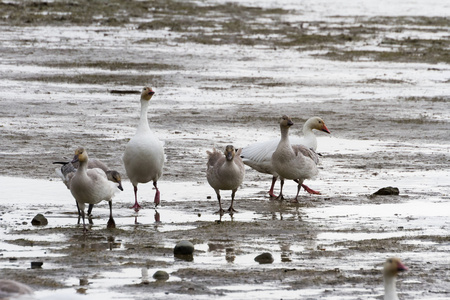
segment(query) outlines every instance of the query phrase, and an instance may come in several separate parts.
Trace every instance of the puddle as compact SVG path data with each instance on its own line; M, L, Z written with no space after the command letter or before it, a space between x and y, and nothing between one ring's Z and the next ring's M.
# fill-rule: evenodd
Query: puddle
M450 5L433 0L382 2L278 1L235 0L174 5L171 1L149 10L141 8L142 3L118 1L90 21L73 22L78 8L92 3L78 3L68 15L50 2L43 6L37 4L21 11L28 23L17 26L18 5L7 5L1 38L0 87L1 167L0 186L0 278L13 278L30 284L36 291L33 299L82 299L92 298L131 299L161 298L168 299L253 299L356 299L379 299L383 293L381 267L387 256L400 256L410 270L400 276L397 284L401 299L447 299L450 287L447 277L450 246L448 236L450 203L448 81L450 70L445 52L449 26L444 13ZM247 169L245 180L236 195L235 214L216 215L218 205L214 191L205 180L206 150L232 143L237 148L279 136L277 117L289 113L295 122L291 134L299 134L303 121L314 114L323 117L332 134L317 133L318 151L323 155L318 177L305 183L322 194L311 196L301 191L300 204L272 201L267 197L271 176ZM125 175L121 157L126 141L134 134L139 114L139 103L136 94L112 94L111 90L137 91L149 83L157 91L148 113L151 127L165 143L167 161L158 185L162 197L161 206L154 210L152 184L139 184L139 201L144 208L137 213L129 208L135 200L131 183L123 176L124 191L117 194L112 204L117 229L106 230L109 210L107 202L95 206L89 232L83 235L71 192L56 178L52 162L70 156L77 145L84 145L95 156ZM180 240L189 240L196 246L192 261L173 257L173 246ZM368 196L385 185L399 187L400 196L372 197ZM273 254L273 264L261 265L253 259L264 251ZM170 273L169 281L158 284L151 276L158 269ZM38 213L46 215L49 225L33 227L30 220ZM295 196L297 185L287 180L283 190L287 200ZM230 191L221 191L224 208L230 204ZM31 270L30 261L43 261L43 269ZM148 283L142 284L142 268L148 269ZM79 286L79 278L88 278L88 286Z

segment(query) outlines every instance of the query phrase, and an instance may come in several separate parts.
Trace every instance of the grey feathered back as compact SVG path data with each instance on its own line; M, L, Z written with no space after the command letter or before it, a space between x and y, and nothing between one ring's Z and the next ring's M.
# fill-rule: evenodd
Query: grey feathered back
M296 156L301 155L308 157L312 159L316 165L319 163L319 156L312 148L308 148L302 145L293 145L292 147L296 155Z
M212 152L211 151L207 151L208 157L207 168L213 167L220 159L225 159L223 153L214 148Z

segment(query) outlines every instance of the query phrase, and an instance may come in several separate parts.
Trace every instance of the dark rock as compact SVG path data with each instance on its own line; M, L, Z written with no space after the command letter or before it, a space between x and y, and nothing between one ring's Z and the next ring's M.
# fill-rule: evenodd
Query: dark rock
M399 189L395 187L385 187L380 189L376 192L372 194L374 195L399 195Z
M85 286L89 285L89 282L87 278L80 278L79 281L79 285L81 286Z
M44 262L31 262L31 269L38 269L42 267L43 263Z
M271 253L269 253L265 252L267 253L263 253L255 257L255 261L261 264L269 264L273 263L274 259Z
M190 242L185 240L178 242L174 249L174 254L177 255L192 255L194 251L194 245Z
M169 274L167 272L160 270L159 270L153 274L153 278L157 280L164 280L164 281L169 279Z
M43 225L47 225L48 223L47 219L41 214L37 214L33 219L31 222L33 226L34 225L36 226Z

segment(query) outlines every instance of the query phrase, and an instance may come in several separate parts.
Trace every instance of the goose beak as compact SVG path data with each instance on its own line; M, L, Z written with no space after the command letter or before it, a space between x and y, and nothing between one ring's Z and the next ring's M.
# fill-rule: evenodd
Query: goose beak
M72 164L75 163L79 162L79 158L77 154L76 154L71 162Z
M122 191L123 191L123 188L121 182L118 182L118 189Z
M230 161L233 159L233 152L229 151L228 153L227 151L226 158L229 162Z
M289 120L287 124L289 127L295 124L290 120Z
M330 132L324 123L323 126L322 131L326 132L326 133L330 134Z
M407 267L401 263L399 261L397 264L397 271L404 272L402 271L407 271L408 269L408 267Z
M156 93L152 90L150 90L148 94L148 95L152 96Z

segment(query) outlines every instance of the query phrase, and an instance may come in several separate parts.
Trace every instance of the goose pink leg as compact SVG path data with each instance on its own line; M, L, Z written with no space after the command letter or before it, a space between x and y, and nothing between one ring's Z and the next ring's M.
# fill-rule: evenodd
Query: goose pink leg
M160 203L160 193L158 188L157 187L157 182L155 181L154 180L153 185L156 190L154 201L155 205L155 209Z
M274 188L277 178L276 176L273 176L272 181L271 187L269 191L269 193L268 191L270 197L274 198L278 197L274 194Z
M135 202L135 204L130 208L132 208L136 211L137 211L142 207L138 204L137 197L137 186L134 186Z

